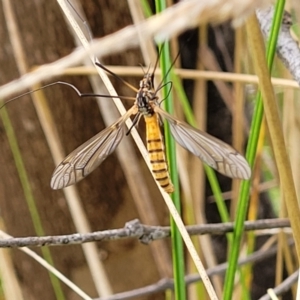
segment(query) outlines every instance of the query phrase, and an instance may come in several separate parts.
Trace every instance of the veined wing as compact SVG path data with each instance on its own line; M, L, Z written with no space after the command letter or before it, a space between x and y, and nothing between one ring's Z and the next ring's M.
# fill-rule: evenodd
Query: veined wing
M221 173L232 178L249 179L251 175L251 171L248 163L243 156L239 154L236 150L224 142L185 123L178 120L157 106L155 106L154 110L169 122L172 135L179 144L199 158L204 162Z
M110 126L100 132L69 154L55 169L51 179L51 187L54 189L60 189L69 186L78 182L89 174L105 160L107 156L111 154L119 144L126 132L125 121L134 113L136 113L136 106L134 106L126 112L123 116Z

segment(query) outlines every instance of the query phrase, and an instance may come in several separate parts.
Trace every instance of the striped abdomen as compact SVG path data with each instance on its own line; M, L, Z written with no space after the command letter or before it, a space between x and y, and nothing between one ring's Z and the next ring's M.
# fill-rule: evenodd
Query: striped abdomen
M164 147L157 114L154 113L153 116L144 116L146 124L146 130L147 148L149 153L150 161L152 167L152 171L154 174L155 179L159 182L160 186L168 193L171 193L175 190L169 176L168 169L165 156Z

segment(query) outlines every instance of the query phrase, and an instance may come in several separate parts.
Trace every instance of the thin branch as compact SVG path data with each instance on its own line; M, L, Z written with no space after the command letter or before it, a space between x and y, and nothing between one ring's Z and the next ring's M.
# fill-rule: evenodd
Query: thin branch
M175 74L179 76L183 79L196 79L221 80L227 82L234 82L247 83L258 84L258 77L255 75L253 75L238 73L208 71L175 68L173 70ZM115 66L109 65L105 67L120 76L135 76L140 78L142 74L141 68L133 66ZM64 70L60 75L91 75L98 74L94 67L82 66L78 67L74 67L70 68ZM299 84L294 80L281 78L271 77L271 81L274 86L287 87L299 89ZM160 68L157 68L155 74L161 74Z
M147 244L155 240L170 237L170 227L154 226L149 226L141 224L139 220L136 219L126 223L124 228L93 232L84 234L77 233L75 234L54 236L34 237L28 237L6 238L0 239L0 248L33 247L53 246L88 243L88 242L105 241L115 240L127 238L138 238L142 243ZM190 235L208 234L221 235L233 231L234 223L220 223L218 224L208 224L188 226L186 228ZM288 219L264 219L266 220L250 221L245 221L245 231L260 230L291 227Z
M292 24L291 17L288 12L285 12L283 19L283 23L281 27L280 33L278 37L277 46L276 45L278 55L286 67L290 72L296 81L300 84L300 50L298 42L294 40L290 32L290 28ZM269 36L273 18L274 12L274 7L272 6L264 10L260 9L256 10L256 15L259 21L261 30L266 40Z
M69 55L50 64L45 65L26 75L1 87L0 90L0 99L7 98L12 95L20 92L44 80L52 78L68 67L76 65L91 55L99 57L116 53L138 46L139 42L138 35L141 31L145 39L150 39L154 38L157 42L161 42L165 41L189 28L210 22L221 22L232 19L240 23L245 17L253 12L255 8L262 6L262 1L245 0L239 2L240 7L237 9L236 1L221 0L215 1L207 1L189 0L187 1L181 1L177 4L170 7L160 14L150 18L136 26L134 25L128 26L110 35L92 42L89 52L82 48L76 50Z
M66 285L83 299L86 300L93 300L88 295L75 284L71 281L63 274L60 272L48 262L32 250L26 247L23 248L19 249L21 251L30 257L38 263L52 274L58 279L60 280ZM11 238L11 236L7 234L2 231L0 231L0 236L7 238Z
M291 287L291 286L297 282L299 274L299 270L296 271L283 281L276 287L272 289L273 293L277 296L280 296L287 292ZM258 299L261 300L271 300L269 293Z
M136 297L140 297L144 295L148 295L164 291L167 289L173 289L173 279L169 278L164 278L153 284L141 288L104 297L93 299L96 300L120 300L131 299ZM275 228L273 227L281 228L290 226L288 220L284 219L280 220L276 219L263 220L252 222L246 222L245 228L252 230L253 228L258 229ZM266 250L259 250L245 258L240 259L237 263L241 266L250 263L256 263L265 259L271 257L277 253L277 247L276 245ZM137 230L136 234L141 234L140 228L144 227L150 230L156 229L162 227L147 226L143 226L136 220L128 222L125 227L128 232ZM206 272L208 276L224 274L228 267L228 263L223 263L208 269ZM286 291L291 284L293 284L296 275L293 274L275 289L277 295L280 295ZM191 274L184 277L187 285L200 281L201 277L197 274ZM288 246L292 247L294 243L291 238L288 242ZM222 231L222 224L213 224L220 226L216 232ZM201 227L208 227L201 225L198 229L201 233ZM2 237L7 237L7 234L1 233ZM233 223L227 223L232 227ZM14 238L5 240L16 240ZM87 295L84 299L89 299ZM168 227L164 228L169 231ZM228 228L223 231L225 233ZM107 230L111 232L115 230ZM78 237L83 235L77 235Z
M131 299L152 294L164 291L168 289L173 289L173 279L169 278L164 278L153 284L140 288L133 290L120 293L108 297L104 297L93 299L96 300L120 300ZM274 256L278 250L276 245L267 250L259 250L245 258L239 259L238 264L240 266L250 263L256 263L270 257ZM228 267L228 263L223 263L208 269L207 268L206 272L210 277L216 275L224 275ZM191 274L184 277L187 285L197 282L201 281L200 275L196 274ZM293 241L289 241L289 246L293 245Z

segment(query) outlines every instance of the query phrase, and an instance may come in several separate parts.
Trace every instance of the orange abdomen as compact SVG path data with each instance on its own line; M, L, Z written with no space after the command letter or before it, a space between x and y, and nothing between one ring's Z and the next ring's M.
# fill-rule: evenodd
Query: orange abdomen
M146 130L147 148L149 153L150 161L152 167L152 171L154 174L155 179L159 182L160 186L168 193L173 193L174 189L172 182L171 182L166 161L163 141L159 125L159 122L157 114L152 115L154 116L144 116L146 124Z

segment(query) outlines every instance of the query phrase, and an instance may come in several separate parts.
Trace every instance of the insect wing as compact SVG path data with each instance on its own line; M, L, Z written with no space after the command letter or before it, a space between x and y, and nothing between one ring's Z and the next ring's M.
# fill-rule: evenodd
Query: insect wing
M126 132L125 122L133 112L133 107L123 116L114 123L93 137L73 151L56 167L51 179L51 187L54 189L60 189L69 186L78 182L89 174L103 162L115 149L119 144Z
M251 170L248 163L243 156L239 154L236 150L227 144L220 140L187 124L176 119L157 106L153 109L169 122L172 135L179 144L186 149L199 158L204 162L221 173L232 178L249 179L251 175Z

